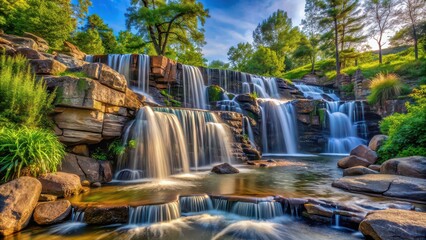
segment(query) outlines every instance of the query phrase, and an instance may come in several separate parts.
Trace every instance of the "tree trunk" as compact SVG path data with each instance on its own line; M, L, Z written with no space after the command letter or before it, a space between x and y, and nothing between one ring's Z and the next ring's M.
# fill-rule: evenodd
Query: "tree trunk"
M418 42L416 29L414 24L413 26L412 24L413 32L414 45L415 59L418 60Z
M382 64L383 63L382 60L382 47L380 42L379 45L379 63Z
M335 46L335 52L336 68L336 72L338 76L340 73L340 61L339 57L338 40L338 31L337 20L335 17L334 22L334 30L335 40L334 38Z

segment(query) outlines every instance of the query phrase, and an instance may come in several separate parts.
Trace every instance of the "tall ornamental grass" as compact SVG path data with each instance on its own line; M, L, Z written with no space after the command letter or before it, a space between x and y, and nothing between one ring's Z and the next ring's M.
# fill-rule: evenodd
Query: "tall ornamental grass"
M386 100L397 98L401 94L401 90L403 86L399 78L396 74L389 74L379 73L372 80L369 87L370 87L371 93L367 98L368 103L373 104L378 104L381 106L383 106Z
M61 162L65 154L64 146L58 141L57 137L52 131L38 128L32 128L22 127L18 129L12 129L4 127L0 129L0 171L1 181L5 182L21 176L22 174L36 176L49 172L55 172L58 166Z
M52 103L55 97L53 93L49 94L46 90L45 83L41 80L37 80L30 70L25 58L21 56L13 57L2 55L0 58L0 119L7 119L9 122L26 126L31 127L41 126L47 123L47 114L51 109Z

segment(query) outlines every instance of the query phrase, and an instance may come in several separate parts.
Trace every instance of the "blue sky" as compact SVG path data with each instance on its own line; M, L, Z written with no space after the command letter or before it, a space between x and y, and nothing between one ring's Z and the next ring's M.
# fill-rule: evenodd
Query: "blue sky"
M219 59L217 60L227 61L227 52L230 47L242 42L252 42L252 31L256 28L257 24L278 9L286 10L292 19L294 25L299 25L304 13L304 8L305 0L200 0L209 11L211 17L207 19L205 26L205 35L207 44L203 48L203 54L209 61ZM89 10L89 14L97 14L101 16L107 24L117 32L125 29L125 13L127 8L130 4L130 0L92 0L93 5Z

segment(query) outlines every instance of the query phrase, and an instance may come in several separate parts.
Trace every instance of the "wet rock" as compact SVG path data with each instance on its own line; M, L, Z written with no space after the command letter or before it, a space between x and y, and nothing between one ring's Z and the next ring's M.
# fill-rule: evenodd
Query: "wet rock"
M247 161L246 163L249 165L256 165L256 163L252 161Z
M34 216L33 214L34 220L35 222L40 225L49 225L61 222L63 221L70 215L71 211L71 203L67 200L60 200L58 201L42 203L38 204L34 211Z
M48 194L41 194L38 201L41 202L48 202L55 201L57 200L57 196Z
M294 105L296 109L297 113L311 113L315 110L317 101L313 100L305 99L301 100L296 100L294 103Z
M100 183L110 182L112 179L112 168L110 162L106 161L100 161L90 158L73 154L68 153L63 160L60 169L61 171L74 174L80 177L80 181L88 180L89 184L95 182L102 182Z
M260 165L259 163L259 166L265 168L269 166L269 165L265 163L261 163Z
M239 170L236 168L227 163L225 163L218 165L214 166L211 172L213 172L217 174L230 174L239 173Z
M343 168L344 169L353 167L358 166L368 167L371 163L367 160L363 158L361 158L357 156L351 155L352 156L345 157L339 160L337 164L339 168Z
M74 146L71 150L71 152L76 154L79 155L87 157L89 156L89 151L88 146L83 144L84 145L80 145Z
M90 206L86 208L84 218L84 222L95 225L102 225L122 223L128 223L129 217L129 208L126 206Z
M29 61L29 62L31 66L34 73L38 75L57 75L60 73L64 72L67 68L65 65L55 60L49 59L43 59L45 60L39 59L33 59Z
M363 144L359 145L353 149L351 150L350 155L354 155L360 158L366 159L370 164L374 164L377 160L377 153L365 145L361 145Z
M378 172L366 167L360 166L356 166L354 167L348 168L343 171L343 176L355 176L369 174L377 174Z
M333 210L328 208L322 207L322 206L309 203L305 204L304 205L305 209L306 209L308 214L313 215L318 215L331 218L333 215Z
M98 188L102 186L103 185L99 182L95 182L90 185L94 188Z
M381 165L371 164L373 165L370 165L367 167L375 171L380 172Z
M388 138L388 136L384 135L375 135L370 141L368 146L371 150L376 151L381 147Z
M426 157L418 156L410 156L412 157L397 158L391 159L383 163L380 169L380 172L386 174L394 174L406 176L426 179Z
M388 210L374 211L368 214L364 220L360 223L359 229L365 237L377 240L398 239L410 240L411 239L425 239L426 233L426 213L411 211L390 209Z
M409 199L423 201L426 199L426 181L422 179L402 176L397 175L379 174L366 174L368 175L356 176L349 176L341 178L337 180L333 181L332 186L340 188L351 191L363 192L370 193L381 194L385 196Z
M270 163L275 163L278 162L272 159L268 159L267 162Z
M0 186L0 236L5 236L21 230L26 227L31 217L33 211L36 206L38 200L42 189L42 185L36 178L28 177L21 177L17 179L4 184Z
M88 180L84 180L81 182L82 186L86 187L90 186L90 182Z
M42 185L42 194L49 194L54 195L60 197L68 197L79 194L82 188L81 184L80 179L77 175L68 173L60 172L55 173L50 173L43 175L38 178Z

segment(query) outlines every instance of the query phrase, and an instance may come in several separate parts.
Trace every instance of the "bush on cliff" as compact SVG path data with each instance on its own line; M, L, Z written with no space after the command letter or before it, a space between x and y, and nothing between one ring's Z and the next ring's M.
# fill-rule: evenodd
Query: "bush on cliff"
M5 182L23 175L37 176L44 173L51 172L55 172L65 154L64 146L59 142L56 135L50 130L46 130L38 128L32 128L22 127L19 129L12 129L4 127L0 129L0 176L2 176L0 180Z
M378 104L381 106L383 106L386 100L392 99L397 97L401 94L402 84L401 82L396 74L390 74L378 73L376 77L372 79L369 87L372 93L367 97L368 104Z
M389 138L379 150L379 156L382 162L391 158L398 157L403 157L415 155L426 156L426 85L421 85L418 89L414 89L412 94L410 95L416 103L413 104L407 103L407 114L395 114L388 117L384 118L380 125L380 128L383 133L389 136Z
M42 80L37 80L30 70L26 60L24 57L20 56L14 58L3 55L0 58L0 119L7 120L12 123L17 124L21 124L30 127L35 127L45 125L47 125L47 115L52 109L52 103L54 98L54 94L49 94L46 90L46 86ZM0 126L5 124L5 121L0 122Z

